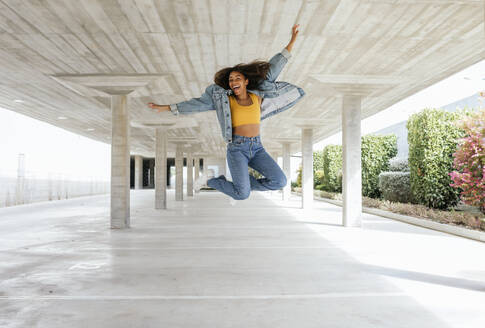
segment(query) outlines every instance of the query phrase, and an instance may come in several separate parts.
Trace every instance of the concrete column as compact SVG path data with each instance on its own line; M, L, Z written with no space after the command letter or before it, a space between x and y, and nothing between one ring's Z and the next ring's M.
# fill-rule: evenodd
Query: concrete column
M178 201L182 201L183 199L183 158L184 160L183 153L183 144L181 143L176 143L176 154L175 158L176 176L175 181L176 179L175 185L176 183L175 190L175 200Z
M313 144L313 128L302 128L302 208L307 209L311 209L313 202L313 152L312 148Z
M128 228L130 225L130 156L129 133L129 117L127 99L127 95L111 95L112 127L111 168L111 228Z
M226 167L226 157L224 157L220 160L219 169L219 175L222 175L227 176Z
M143 189L143 160L142 156L136 155L138 156L134 156L134 163L135 173L134 175L135 179L134 184L134 189Z
M206 175L206 177L208 172L207 171L208 168L207 165L207 158L202 158L202 175Z
M282 199L285 201L289 200L291 193L291 157L290 148L291 144L289 143L282 143L283 149L283 171L287 178L287 183L285 187L283 188Z
M193 179L193 159L192 154L190 149L188 150L187 151L187 157L186 155L187 161L187 196L194 196L193 190L194 192L193 184L194 180Z
M167 209L167 131L163 128L156 128L156 138L155 151L156 155L155 160L156 177L155 182L155 209Z
M361 227L362 199L362 183L361 179L362 174L361 161L361 96L344 95L342 107L342 125L343 129L342 134L343 156L343 179L342 183L343 205L343 225L347 227Z
M272 152L271 152L270 156L271 154L271 156L274 160L274 161L278 163L278 153L274 151Z
M199 178L200 174L200 159L197 157L195 157L194 160L194 169L195 167L194 179L197 180Z
M142 88L151 82L161 78L163 75L155 74L111 74L78 74L57 76L58 81L68 81L84 87L83 95L90 97L94 94L88 89L95 89L97 95L101 91L109 95L111 99L112 124L111 153L111 228L128 228L130 224L130 160L128 94L137 89Z
M149 162L149 186L150 188L154 188L155 184L155 161L154 159L150 159Z
M269 154L278 165L278 155L277 151L271 150L273 151L269 151ZM279 190L272 190L268 192L271 194L269 195L273 196L279 192Z

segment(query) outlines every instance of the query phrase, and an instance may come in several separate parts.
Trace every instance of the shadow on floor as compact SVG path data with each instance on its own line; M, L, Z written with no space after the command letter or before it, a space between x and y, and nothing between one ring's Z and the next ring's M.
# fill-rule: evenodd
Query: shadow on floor
M301 221L296 221L298 222L306 224L323 225L328 226L343 227L343 225L341 224L330 223L320 222Z
M485 292L485 282L460 278L450 277L413 271L379 266L371 265L363 265L364 270L375 274L389 276L404 279L417 281L451 287L470 290L473 291Z
M364 218L363 222L363 226L365 230L369 230L389 232L403 233L434 236L438 236L444 238L453 238L456 236L450 235L445 233L409 224L396 224L396 221L387 221L387 219L383 219L380 221L370 221Z

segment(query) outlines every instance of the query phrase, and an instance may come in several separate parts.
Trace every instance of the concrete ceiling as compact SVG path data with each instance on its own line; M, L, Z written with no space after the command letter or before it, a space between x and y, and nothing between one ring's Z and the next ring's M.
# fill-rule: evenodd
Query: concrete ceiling
M335 91L334 84L354 85L356 89L378 84L362 102L363 118L374 114L444 78L485 58L484 1L480 0L266 0L238 1L216 0L65 0L0 0L0 106L102 142L110 143L111 130L109 98L93 89L87 96L75 84L54 77L66 75L122 75L151 74L158 76L146 86L139 88L130 98L131 136L132 154L154 155L154 130L140 123L163 119L174 120L170 113L154 114L147 109L146 102L168 104L199 96L212 81L214 73L220 68L257 59L268 59L287 44L292 24L299 22L301 31L292 53L293 57L278 79L302 86L308 95L292 109L262 122L263 143L269 148L277 149L276 138L300 138L301 130L296 126L309 119L323 123L314 132L315 143L341 130L341 98ZM191 115L190 124L177 123L169 132L169 138L197 138L207 154L222 155L225 151L215 111ZM181 116L174 121L183 120L189 116ZM297 151L299 146L296 142L292 150Z

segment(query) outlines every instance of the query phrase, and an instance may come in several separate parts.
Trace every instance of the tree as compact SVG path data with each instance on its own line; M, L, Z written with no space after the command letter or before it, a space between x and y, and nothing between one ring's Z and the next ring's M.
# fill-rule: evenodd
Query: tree
M458 125L464 130L466 134L464 138L460 139L456 152L453 155L453 166L456 169L449 174L453 182L450 185L461 190L460 197L463 202L469 205L478 206L483 214L485 211L485 109L482 109L477 112L470 114L460 121Z

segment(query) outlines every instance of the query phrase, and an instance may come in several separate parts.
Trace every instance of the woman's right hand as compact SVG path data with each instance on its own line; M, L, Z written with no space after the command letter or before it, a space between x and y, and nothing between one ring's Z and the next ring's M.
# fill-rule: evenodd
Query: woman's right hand
M170 106L168 105L159 105L152 102L150 102L149 104L148 102L148 107L152 109L158 113L162 112L163 111L168 111L170 110Z
M291 51L293 46L296 40L297 36L299 32L298 27L299 29L299 24L294 24L292 28L292 35L290 40L286 48L290 53Z
M292 34L290 42L294 42L295 41L299 31L298 28L299 28L299 24L294 24L292 28Z

